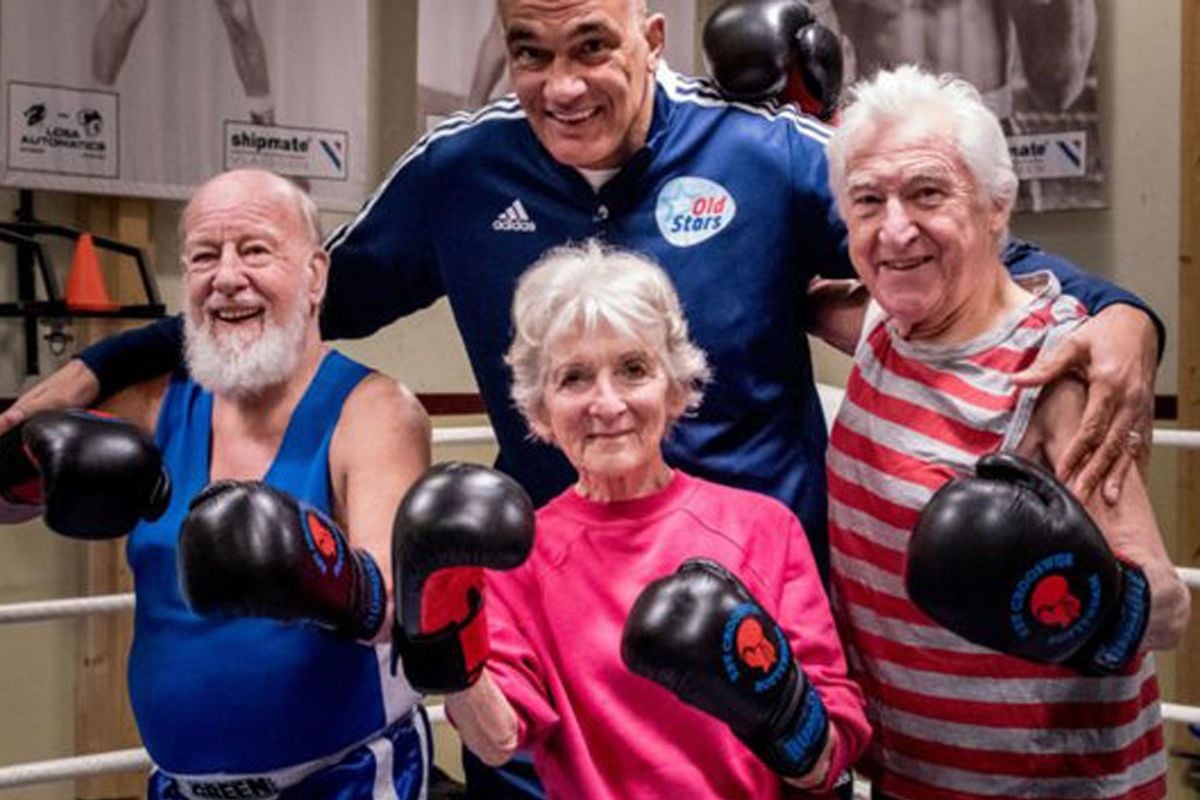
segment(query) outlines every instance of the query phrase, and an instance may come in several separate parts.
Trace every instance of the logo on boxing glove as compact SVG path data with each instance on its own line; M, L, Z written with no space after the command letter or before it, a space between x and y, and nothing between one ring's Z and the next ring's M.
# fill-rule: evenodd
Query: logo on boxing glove
M736 640L738 655L741 662L751 668L757 669L764 673L769 673L776 661L776 649L767 637L759 620L755 617L746 617L739 626L736 633Z
M1063 575L1053 574L1043 578L1035 585L1031 594L1030 605L1031 614L1044 626L1068 629L1079 617L1083 608L1080 600L1071 592L1069 583Z
M752 690L757 693L765 692L775 687L784 676L790 660L790 648L786 646L782 632L756 604L747 602L736 607L725 623L722 638L722 659L729 682L733 684L749 683Z
M313 560L321 574L340 575L345 558L338 540L330 531L330 524L318 510L310 506L301 504L304 523L305 541Z
M1094 571L1081 571L1073 553L1063 552L1044 557L1027 570L1017 582L1010 596L1009 617L1011 628L1020 641L1041 640L1047 645L1056 648L1087 635L1093 628L1104 598L1099 575Z

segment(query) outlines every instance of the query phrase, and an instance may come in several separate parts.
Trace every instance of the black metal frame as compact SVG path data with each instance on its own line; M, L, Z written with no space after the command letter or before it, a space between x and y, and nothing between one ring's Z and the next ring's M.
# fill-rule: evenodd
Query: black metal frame
M15 245L17 252L18 295L17 302L0 302L0 318L23 318L26 338L26 373L32 375L39 372L37 324L38 319L64 319L72 317L130 319L147 319L164 316L166 311L155 282L140 248L110 238L92 235L96 247L134 258L148 302L122 305L110 310L82 310L69 307L60 289L53 265L38 237L46 236L76 240L85 232L65 226L40 222L34 218L32 207L32 192L21 189L16 221L0 222L0 243ZM39 275L47 299L38 301L35 280Z

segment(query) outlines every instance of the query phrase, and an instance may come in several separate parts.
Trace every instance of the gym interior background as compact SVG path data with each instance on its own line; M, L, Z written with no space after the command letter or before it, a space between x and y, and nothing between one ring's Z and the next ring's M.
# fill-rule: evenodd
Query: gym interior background
M1200 43L1200 0L1157 0L1137 3L1100 0L1099 50L1103 161L1108 177L1107 209L1016 216L1012 229L1128 288L1148 300L1167 323L1168 342L1159 373L1158 395L1178 399L1185 416L1197 397L1191 386L1200 342L1186 341L1200 302L1181 288L1181 245L1193 255L1200 232L1181 222L1181 212L1200 228L1200 213L1182 200L1181 179L1200 183L1200 166L1181 163L1181 128L1200 129L1200 108L1193 106L1180 125L1184 67L1200 71L1200 60L1180 45ZM122 741L100 742L95 732L110 726L91 700L99 693L124 688L124 670L101 646L112 633L78 620L0 627L0 766L130 745ZM416 136L415 82L416 0L369 0L369 160L372 179L378 178ZM418 393L467 396L475 391L470 370L445 302L401 322L366 341L340 344L345 351L401 380ZM0 603L73 596L93 592L97 556L89 551L107 545L88 545L51 535L38 523L0 530ZM123 224L122 203L145 202L143 216L148 255L169 311L179 308L175 224L180 204L166 201L127 201L39 191L34 196L38 218L86 227ZM1200 504L1187 496L1189 468L1179 451L1159 448L1154 454L1150 484L1157 513L1175 563L1195 567L1200 550ZM1158 659L1164 698L1194 704L1200 701L1200 643L1196 621L1179 654ZM25 375L24 336L20 321L0 319L0 396L12 397L33 379ZM116 796L113 783L95 782L77 787L67 783L15 790L9 795L33 800ZM848 372L848 361L817 342L818 377L839 386ZM436 446L435 459L459 458L491 463L492 449L485 446ZM17 296L12 248L0 248L0 302ZM77 345L110 328L104 322L76 322L71 328ZM16 190L0 189L0 219L13 218L19 200ZM481 415L435 417L435 425L485 425ZM41 341L41 369L48 372L71 353L57 355ZM438 762L454 767L458 749L442 740ZM1200 742L1172 730L1171 742L1198 751ZM719 2L698 0L697 20L702 20ZM1178 778L1172 778L1173 797L1189 797ZM63 267L71 262L68 250L55 257ZM327 230L344 218L327 216ZM698 71L701 65L675 65L679 69ZM1192 37L1179 31L1190 20ZM1194 159L1200 143L1191 140Z

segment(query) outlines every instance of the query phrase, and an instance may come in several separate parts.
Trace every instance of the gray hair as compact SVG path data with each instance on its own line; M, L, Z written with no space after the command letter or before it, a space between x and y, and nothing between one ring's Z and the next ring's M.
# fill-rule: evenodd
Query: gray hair
M998 119L984 103L978 90L965 80L951 75L936 76L913 65L903 65L890 70L881 70L872 77L855 84L851 91L851 100L841 113L840 120L827 145L830 186L839 203L845 199L848 144L859 134L883 125L911 118L914 114L941 113L955 123L949 133L980 191L999 208L1010 211L1015 200L1018 180L1014 171L1006 140Z
M564 246L551 249L523 274L518 284L512 310L514 339L504 359L513 372L512 397L517 408L529 423L537 420L542 409L548 350L560 336L578 331L593 332L604 323L620 333L644 340L655 352L677 397L683 398L685 410L699 407L710 372L704 352L689 340L688 327L676 292L664 271L645 257L631 252L608 248L593 239L578 246Z

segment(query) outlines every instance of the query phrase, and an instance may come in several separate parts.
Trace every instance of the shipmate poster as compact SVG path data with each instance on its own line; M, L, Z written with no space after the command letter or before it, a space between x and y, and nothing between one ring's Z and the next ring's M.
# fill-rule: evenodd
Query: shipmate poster
M198 183L224 169L256 164L290 176L309 188L318 205L329 210L353 211L368 193L365 152L367 120L367 0L101 0L5 0L0 6L0 185L144 197L185 198Z

